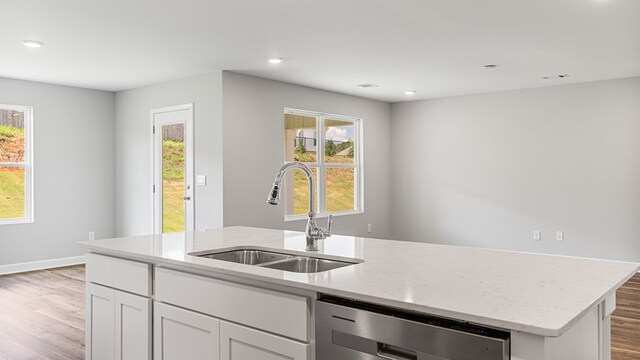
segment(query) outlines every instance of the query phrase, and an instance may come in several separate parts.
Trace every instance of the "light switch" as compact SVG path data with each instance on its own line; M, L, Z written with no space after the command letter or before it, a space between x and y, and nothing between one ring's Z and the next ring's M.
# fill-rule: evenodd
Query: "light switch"
M196 180L196 185L199 186L206 186L206 175L197 175Z

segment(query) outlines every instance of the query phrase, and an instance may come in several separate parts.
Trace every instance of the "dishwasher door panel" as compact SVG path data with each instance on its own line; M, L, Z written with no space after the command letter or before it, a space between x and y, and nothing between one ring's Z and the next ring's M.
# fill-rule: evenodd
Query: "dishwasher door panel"
M501 332L464 324L443 320L444 327L434 321L427 323L413 320L387 313L379 313L319 300L316 304L316 346L317 360L376 360L380 359L397 360L509 360L509 342L508 333Z

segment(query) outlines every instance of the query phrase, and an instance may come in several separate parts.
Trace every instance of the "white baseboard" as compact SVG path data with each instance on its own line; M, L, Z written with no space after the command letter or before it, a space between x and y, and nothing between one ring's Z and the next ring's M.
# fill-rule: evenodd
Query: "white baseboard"
M38 270L62 267L72 265L85 264L85 255L79 256L71 257L29 262L5 265L0 265L0 275L4 275Z

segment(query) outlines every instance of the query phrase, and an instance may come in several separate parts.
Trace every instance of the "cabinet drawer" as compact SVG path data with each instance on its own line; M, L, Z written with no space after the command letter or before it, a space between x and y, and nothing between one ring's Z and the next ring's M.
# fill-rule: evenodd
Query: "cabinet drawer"
M309 299L303 296L293 295L234 283L157 267L155 273L155 286L156 300L168 303L217 317L303 341L309 341Z
M86 281L99 284L148 297L151 295L151 291L150 264L127 260L91 253L86 253Z

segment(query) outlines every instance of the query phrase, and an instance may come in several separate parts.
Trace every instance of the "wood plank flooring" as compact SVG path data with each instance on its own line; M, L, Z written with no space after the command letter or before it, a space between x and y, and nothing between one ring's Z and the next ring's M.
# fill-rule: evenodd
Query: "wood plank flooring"
M640 360L640 274L637 274L616 292L616 309L612 316L612 360Z
M67 360L84 359L84 266L70 267L4 276L0 276L0 360ZM612 360L640 360L640 274L638 274L617 291L617 308L612 317Z
M63 268L0 276L0 360L80 360L84 358L84 265Z

